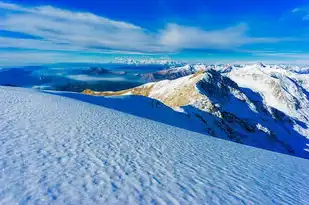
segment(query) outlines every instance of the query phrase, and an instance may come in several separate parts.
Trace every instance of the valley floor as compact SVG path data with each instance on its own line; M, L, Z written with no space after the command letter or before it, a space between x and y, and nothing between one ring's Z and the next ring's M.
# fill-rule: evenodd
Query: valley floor
M199 134L128 114L80 101L44 93L29 89L4 87L0 87L0 186L0 204L162 204L300 204L309 204L309 160L294 157L247 146Z

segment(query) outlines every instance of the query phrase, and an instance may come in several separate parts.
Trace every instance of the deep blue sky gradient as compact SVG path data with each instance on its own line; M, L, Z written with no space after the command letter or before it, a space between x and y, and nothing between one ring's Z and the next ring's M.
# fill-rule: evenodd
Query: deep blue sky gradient
M309 20L304 19L309 12L309 2L304 0L190 0L186 1L178 0L103 0L99 1L89 0L13 0L4 0L4 2L29 7L47 5L75 12L87 12L110 19L133 24L141 27L151 33L157 33L166 28L167 25L172 23L183 26L198 28L204 30L220 30L240 24L246 24L248 28L246 34L251 37L260 38L271 38L286 39L270 43L250 43L243 45L236 49L227 48L221 49L206 48L181 49L176 52L178 54L166 52L161 55L179 59L195 59L200 61L214 59L217 61L224 60L244 60L248 61L263 60L263 56L266 60L285 61L296 61L300 59L304 60L307 54L309 55ZM6 31L0 27L0 37L21 38L32 38L31 34ZM9 49L15 52L21 51L25 52L26 49L14 47L12 48L0 48L0 52L8 52ZM260 55L264 52L279 53L279 57L274 55ZM87 52L79 52L78 56L88 55ZM0 18L6 12L0 10ZM112 55L106 54L106 58L115 57ZM296 12L292 11L297 8L300 10ZM57 52L61 53L66 52L62 50Z

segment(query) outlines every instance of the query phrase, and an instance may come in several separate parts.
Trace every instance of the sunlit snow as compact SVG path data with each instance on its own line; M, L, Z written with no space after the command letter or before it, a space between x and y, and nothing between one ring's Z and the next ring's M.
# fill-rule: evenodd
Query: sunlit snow
M1 144L0 173L0 204L189 204L309 204L309 161L303 159L255 148L195 133L103 107L63 97L23 88L0 87L0 140Z

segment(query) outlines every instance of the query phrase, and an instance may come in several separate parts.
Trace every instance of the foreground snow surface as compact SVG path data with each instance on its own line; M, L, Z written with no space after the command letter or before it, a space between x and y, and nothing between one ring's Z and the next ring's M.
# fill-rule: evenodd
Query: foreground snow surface
M0 204L159 204L309 204L309 161L307 160L254 148L184 130L117 111L75 100L31 90L19 88L0 87L0 174Z

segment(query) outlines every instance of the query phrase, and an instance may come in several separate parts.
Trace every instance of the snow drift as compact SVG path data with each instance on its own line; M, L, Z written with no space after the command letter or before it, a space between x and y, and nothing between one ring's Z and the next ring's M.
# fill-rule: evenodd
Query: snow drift
M63 97L23 88L0 87L0 133L1 151L0 166L0 204L162 204L292 204L307 204L309 197L309 161L304 159L267 151L199 134L103 107L104 101L100 106ZM84 95L69 93L77 99Z

